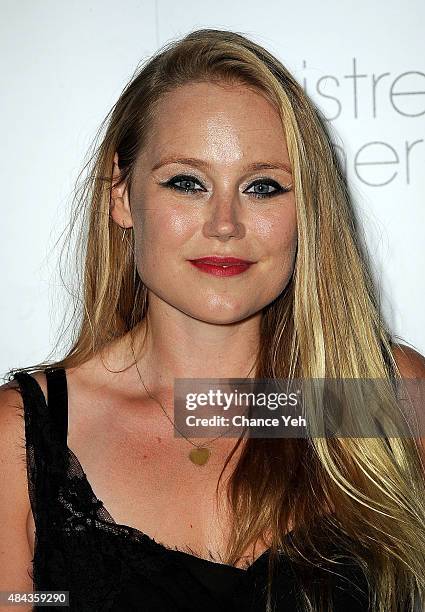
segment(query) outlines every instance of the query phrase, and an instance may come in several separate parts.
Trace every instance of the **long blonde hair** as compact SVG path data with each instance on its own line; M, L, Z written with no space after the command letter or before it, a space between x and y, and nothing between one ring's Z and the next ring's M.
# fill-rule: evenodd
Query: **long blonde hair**
M84 258L76 285L81 287L72 319L74 336L64 358L53 363L69 369L85 362L111 341L134 329L145 317L148 308L147 289L135 271L133 235L123 244L120 229L110 216L113 157L118 152L122 181L127 181L130 192L136 159L147 140L158 100L171 89L197 81L245 84L265 96L281 114L292 169L297 212L298 246L294 272L285 290L263 311L256 369L257 378L303 378L384 379L390 383L401 376L392 352L392 336L381 314L364 243L357 224L348 188L323 117L288 70L265 49L237 32L201 28L165 46L140 66L101 125L107 129L87 166L89 170L71 222L71 231L79 217L82 227L77 249ZM332 610L332 599L326 581L311 580L312 572L330 575L338 571L337 557L327 550L327 542L336 542L361 569L369 586L372 609L382 612L414 611L414 592L425 600L425 487L419 446L414 438L308 438L248 439L229 481L227 491L234 522L225 560L232 565L264 532L271 533L267 610L272 608L273 565L280 549L297 565L302 603L306 611ZM283 537L289 522L297 524L289 539ZM30 369L53 365L45 362Z

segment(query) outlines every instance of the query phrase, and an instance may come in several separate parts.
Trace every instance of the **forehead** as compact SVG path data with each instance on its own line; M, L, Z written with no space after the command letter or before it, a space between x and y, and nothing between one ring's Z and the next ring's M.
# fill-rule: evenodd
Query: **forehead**
M201 82L188 84L174 89L164 95L157 104L154 120L144 152L144 156L150 158L174 153L187 156L206 155L213 161L227 163L242 158L270 157L271 155L284 161L289 161L284 130L278 110L261 93L243 84L221 84Z

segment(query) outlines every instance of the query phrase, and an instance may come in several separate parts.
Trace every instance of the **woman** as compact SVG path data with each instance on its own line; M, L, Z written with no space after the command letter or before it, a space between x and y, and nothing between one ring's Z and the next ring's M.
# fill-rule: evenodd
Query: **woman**
M425 377L425 359L418 353L396 346L379 312L344 178L319 112L284 66L266 50L235 32L201 29L162 49L139 70L115 105L89 175L83 231L86 235L82 319L74 344L62 360L19 370L2 390L1 425L4 496L0 518L3 556L8 560L1 588L69 591L71 610L398 610L413 610L425 590L424 478L418 438L356 438L214 439L175 437L173 425L174 378L382 378L389 384L400 377ZM27 476L17 449L25 435ZM224 267L227 256L249 263ZM23 529L28 516L29 551ZM204 259L221 258L216 266Z

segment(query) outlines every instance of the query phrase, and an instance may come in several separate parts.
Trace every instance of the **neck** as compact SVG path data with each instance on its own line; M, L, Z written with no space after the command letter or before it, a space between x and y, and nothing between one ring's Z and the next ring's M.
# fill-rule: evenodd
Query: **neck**
M260 313L237 323L225 324L214 324L197 320L178 311L176 317L165 316L150 307L147 318L121 340L123 360L128 364L134 361L131 346L133 346L139 370L147 386L154 391L172 387L176 378L251 378L255 376L254 365L259 343L259 335Z

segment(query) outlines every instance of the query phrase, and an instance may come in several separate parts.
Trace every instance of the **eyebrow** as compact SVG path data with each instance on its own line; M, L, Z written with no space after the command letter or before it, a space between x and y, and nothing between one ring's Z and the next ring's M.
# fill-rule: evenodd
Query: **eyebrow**
M157 169L167 164L176 163L188 165L192 165L199 168L206 168L211 169L211 163L195 158L178 158L170 156L159 160L152 168L152 171ZM266 161L262 162L255 162L246 166L245 168L247 172L267 169L281 169L292 175L291 169L289 165L282 162L273 162Z

